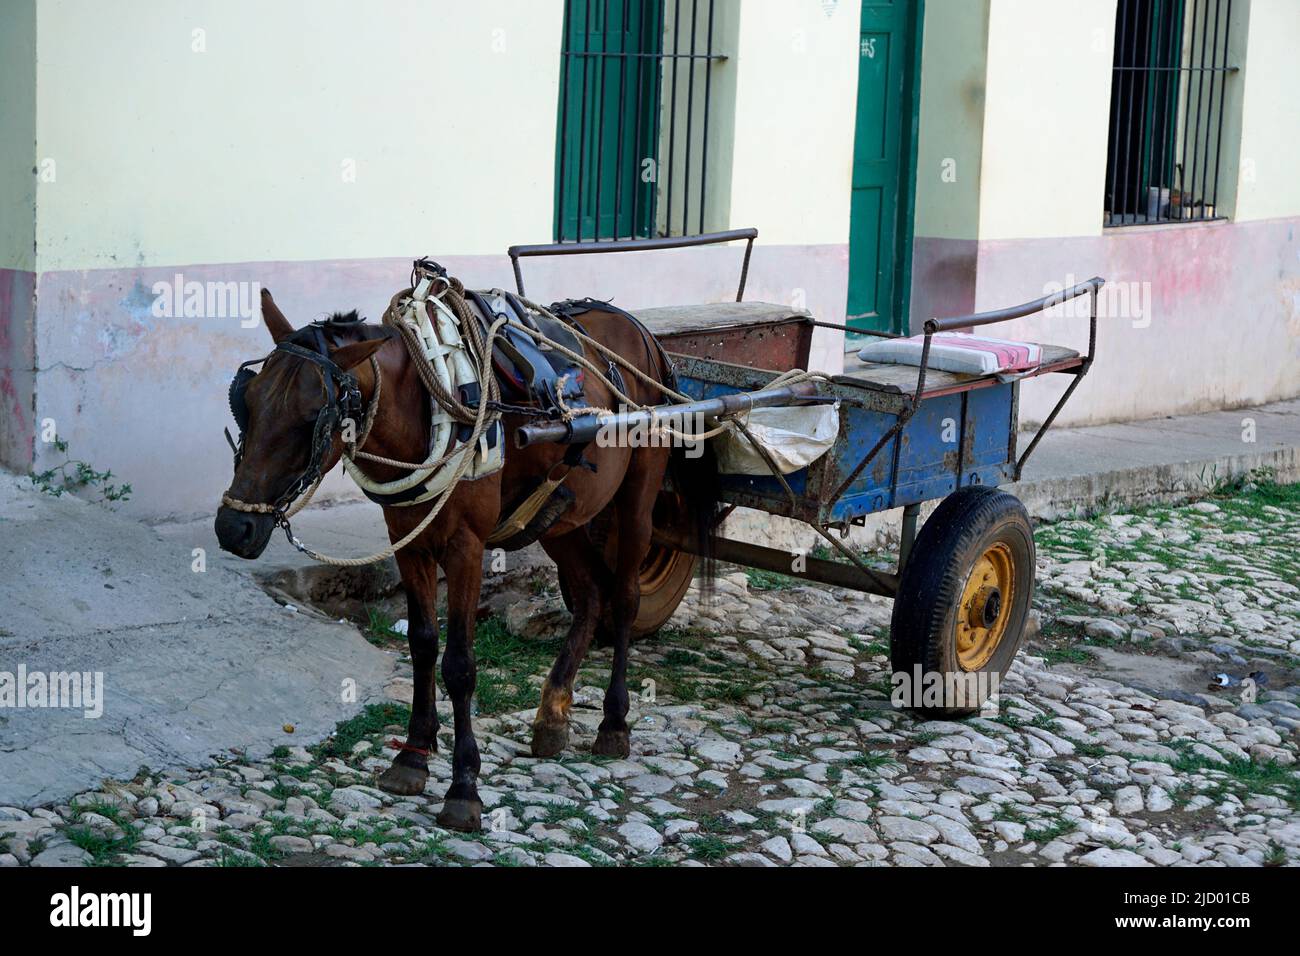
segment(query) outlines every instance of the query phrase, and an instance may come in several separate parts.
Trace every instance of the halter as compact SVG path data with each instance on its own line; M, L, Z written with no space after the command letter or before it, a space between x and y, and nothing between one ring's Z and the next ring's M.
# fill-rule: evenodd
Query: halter
M295 540L289 525L287 512L294 500L321 480L323 464L332 443L334 433L340 429L344 421L360 422L364 416L365 405L357 378L341 368L325 354L327 346L319 326L311 326L320 351L305 348L291 341L280 342L270 355L241 364L231 383L229 393L230 408L240 432L238 444L233 440L228 429L224 432L232 450L236 469L243 459L245 435L250 419L245 396L249 384L257 374L251 367L264 363L279 351L311 363L318 368L327 399L317 414L313 430L311 454L307 466L273 503L248 503L235 498L228 491L222 495L222 504L237 511L273 515L277 527L283 528L292 544Z

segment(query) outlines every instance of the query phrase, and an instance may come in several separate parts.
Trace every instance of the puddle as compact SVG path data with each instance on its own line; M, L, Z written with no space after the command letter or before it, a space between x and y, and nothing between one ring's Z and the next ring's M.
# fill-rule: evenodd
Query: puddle
M363 567L338 567L322 565L288 569L258 577L258 583L275 598L283 602L312 608L333 619L365 620L367 606L386 605L396 598L405 616L405 599L395 562L388 561Z
M1103 646L1081 645L1095 660L1091 664L1059 664L1053 669L1078 677L1104 677L1159 696L1190 702L1192 697L1238 701L1241 691L1240 687L1213 687L1215 674L1226 672L1235 677L1259 670L1268 675L1269 687L1283 687L1296 682L1296 674L1292 669L1278 666L1277 660L1250 659L1246 666L1229 666L1224 663L1192 662L1162 655L1126 652Z

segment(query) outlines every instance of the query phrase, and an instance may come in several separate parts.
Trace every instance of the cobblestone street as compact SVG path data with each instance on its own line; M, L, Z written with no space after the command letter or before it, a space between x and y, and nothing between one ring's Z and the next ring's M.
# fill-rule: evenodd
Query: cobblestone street
M571 745L558 760L533 760L528 745L539 685L555 651L554 638L519 639L496 617L480 625L478 718L485 833L470 836L440 830L433 821L450 778L450 712L440 690L441 741L424 797L396 798L375 788L375 776L390 763L385 741L403 734L410 679L391 684L392 705L373 706L318 748L286 744L260 761L229 755L214 768L186 773L143 771L59 806L0 809L0 866L88 862L142 866L302 864L421 865L1044 865L1221 866L1293 865L1300 860L1300 779L1295 766L1300 705L1300 487L1260 483L1188 504L1048 524L1038 528L1038 583L1032 632L1001 689L997 713L959 722L919 720L890 706L889 601L755 572L724 571L707 606L692 592L667 631L632 650L632 759L591 757L611 652L593 649L577 681Z

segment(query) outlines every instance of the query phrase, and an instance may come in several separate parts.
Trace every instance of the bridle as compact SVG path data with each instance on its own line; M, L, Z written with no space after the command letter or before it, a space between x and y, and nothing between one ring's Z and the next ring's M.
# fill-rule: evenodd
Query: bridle
M222 505L241 512L272 515L277 527L283 528L291 543L297 545L289 525L290 508L295 500L319 483L323 476L322 467L331 447L334 435L349 420L359 427L367 412L358 379L329 358L323 332L316 326L311 326L320 351L309 349L290 341L281 342L266 356L243 363L236 372L229 389L229 404L240 433L236 444L227 428L224 432L232 450L236 470L242 461L249 414L246 399L247 388L257 373L253 367L264 363L277 353L284 353L313 364L320 375L326 400L318 412L314 423L311 451L307 466L275 501L270 503L250 503L234 498L228 489L222 496Z

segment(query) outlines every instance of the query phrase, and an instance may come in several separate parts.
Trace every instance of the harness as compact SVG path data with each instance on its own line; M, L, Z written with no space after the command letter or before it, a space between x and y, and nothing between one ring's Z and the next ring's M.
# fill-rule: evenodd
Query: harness
M458 448L473 440L473 422L459 421L438 397L443 390L464 408L476 408L483 399L485 390L460 327L461 320L442 300L451 287L444 269L423 259L415 264L414 285L409 296L397 296L389 310L396 309L396 324L407 338L412 355L421 355L433 374L438 389L429 389L431 420L428 457L405 477L384 483L369 477L350 456L343 459L344 468L370 500L385 507L407 507L421 504L439 496L452 482L453 470L443 467ZM479 436L472 461L463 477L470 481L494 473L504 466L504 431L499 421L494 421Z
M273 515L277 527L283 527L290 540L294 541L289 525L289 508L303 493L319 484L323 477L322 468L335 434L348 422L371 421L356 377L341 368L328 357L322 323L308 327L309 333L321 351L310 350L292 340L283 341L268 355L242 364L231 382L228 393L228 402L239 432L239 441L235 442L226 428L225 435L231 447L236 469L242 461L249 414L246 398L247 389L257 373L252 366L262 365L277 353L285 353L310 363L318 369L325 398L314 423L311 449L307 466L272 503L248 503L235 498L228 491L222 495L222 504L240 511Z
M484 295L469 293L438 264L424 259L415 262L411 288L395 295L382 321L401 335L431 402L432 418L428 458L422 463L399 462L361 451L378 408L382 380L377 358L370 356L377 386L369 404L363 400L357 379L330 359L326 332L361 321L355 315L314 323L278 344L270 355L241 364L231 383L228 400L241 436L237 444L226 430L237 468L242 459L249 416L245 393L257 372L252 369L281 351L313 364L321 375L325 401L316 416L309 464L273 503L247 503L225 493L221 503L238 511L272 515L296 549L316 560L339 566L362 566L387 558L419 537L443 509L459 481L493 473L504 465L503 413L563 421L573 436L577 417L607 413L585 402L584 375L593 375L628 407L641 407L627 395L622 369L679 402L687 399L587 335L575 315L602 304L589 300L564 303L553 311L497 289ZM399 541L365 558L334 558L314 552L294 536L288 521L308 503L323 478L323 463L343 423L365 417L360 437L345 450L343 466L371 499L387 507L411 506L437 498L431 510ZM574 440L551 472L501 513L505 516L487 541L510 551L538 539L568 508L573 496L562 485L575 467L595 468L582 458L587 441ZM411 475L383 484L366 475L354 459L363 459L411 471ZM643 333L648 352L659 345L640 323L623 312ZM502 387L516 403L502 401ZM607 363L603 369L591 360L598 357Z

